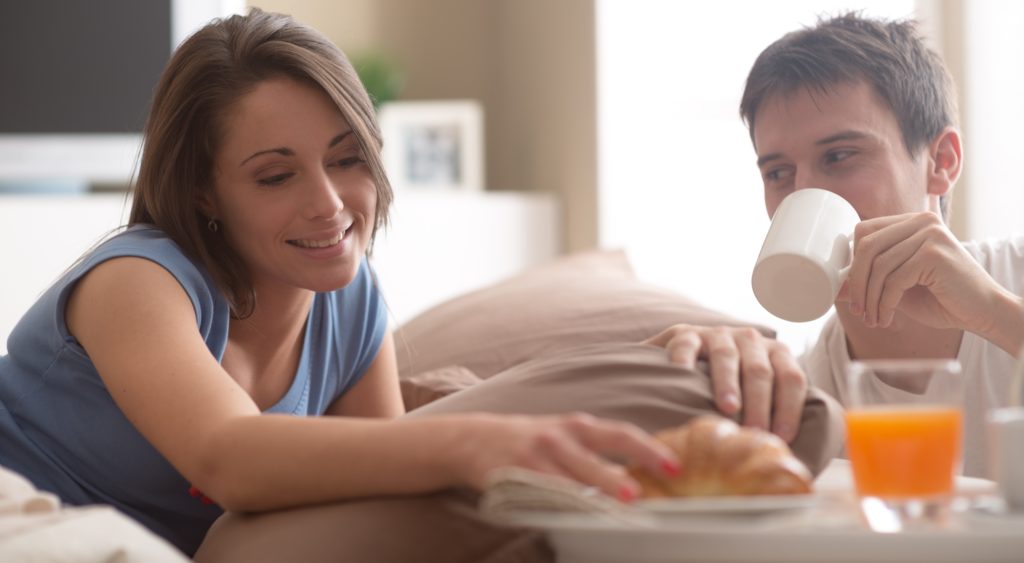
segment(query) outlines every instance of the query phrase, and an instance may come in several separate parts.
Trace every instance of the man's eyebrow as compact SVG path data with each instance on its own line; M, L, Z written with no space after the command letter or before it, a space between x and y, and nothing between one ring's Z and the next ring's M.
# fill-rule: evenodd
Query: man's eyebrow
M277 147L275 148L258 151L243 160L240 166L252 159L265 154L275 153L285 156L294 156L295 152L291 149L287 147ZM353 132L351 129L334 137L328 144L328 148L331 148L342 142L342 141Z
M816 145L824 145L839 141L860 140L872 138L872 136L864 132L853 130L847 130L821 139L815 142Z
M874 136L860 131L852 130L847 130L823 138L816 141L815 144L819 146L826 145L836 142L843 141L873 139ZM759 157L756 164L759 168L769 162L782 158L782 153L772 153Z
M758 158L757 163L758 168L761 168L765 164L771 161L781 159L783 154L779 153L771 153L766 155L765 155Z

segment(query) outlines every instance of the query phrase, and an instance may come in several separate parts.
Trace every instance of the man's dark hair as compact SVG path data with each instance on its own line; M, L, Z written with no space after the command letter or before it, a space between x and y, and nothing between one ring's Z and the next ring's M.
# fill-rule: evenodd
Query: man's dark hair
M913 20L893 21L869 19L857 13L848 13L832 18L819 20L815 26L788 33L770 45L759 55L749 73L740 106L740 113L753 139L758 109L766 99L775 95L789 95L803 88L824 93L834 86L863 80L870 84L891 109L899 125L904 145L911 155L929 144L945 127L957 125L957 105L953 82L941 58L925 44ZM948 202L942 197L942 213L946 215Z

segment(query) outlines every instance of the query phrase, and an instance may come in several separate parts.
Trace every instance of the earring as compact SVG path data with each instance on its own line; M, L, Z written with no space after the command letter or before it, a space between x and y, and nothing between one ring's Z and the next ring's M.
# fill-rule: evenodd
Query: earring
M216 219L211 217L208 221L207 225L208 231L215 233L219 231L219 224Z

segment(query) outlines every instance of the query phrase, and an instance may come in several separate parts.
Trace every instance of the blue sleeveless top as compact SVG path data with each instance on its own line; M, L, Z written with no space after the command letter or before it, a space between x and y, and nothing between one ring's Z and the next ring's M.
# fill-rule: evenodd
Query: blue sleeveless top
M189 259L164 233L152 227L136 226L105 241L71 269L39 298L15 327L8 339L8 354L0 357L0 463L29 478L38 488L55 493L66 503L77 505L100 503L114 506L191 555L222 510L189 496L189 483L134 428L115 403L84 350L69 332L64 320L67 300L76 282L97 265L112 258L130 256L146 258L161 265L174 276L188 294L195 311L197 325L211 353L220 361L227 345L230 307L203 266ZM308 317L300 360L293 382L281 400L265 412L309 416L322 415L331 403L358 381L376 357L387 327L387 312L365 259L354 281L343 289L316 294Z

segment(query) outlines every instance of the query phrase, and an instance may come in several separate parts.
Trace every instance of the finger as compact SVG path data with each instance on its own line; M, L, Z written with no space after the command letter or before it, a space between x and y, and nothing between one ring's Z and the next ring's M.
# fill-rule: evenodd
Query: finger
M701 336L697 331L693 330L679 331L666 345L669 355L670 362L675 363L685 368L692 369L696 364L697 358L701 349Z
M774 404L771 430L777 435L788 443L795 439L798 432L803 409L806 399L808 385L806 376L786 346L781 345L774 348L769 355L775 374L774 397Z
M889 215L863 220L857 226L857 232L858 236L865 236L876 232L898 223L903 222L919 213L914 212L894 215Z
M773 370L768 354L767 342L754 328L748 331L737 332L736 337L740 359L743 417L743 425L768 430L769 420L772 400Z
M877 255L872 266L871 276L869 280L865 300L865 319L869 327L879 326L881 314L881 298L891 281L891 274L901 267L917 253L925 242L925 237L910 232L906 238L896 240L883 252ZM897 304L904 290L910 288L904 288L895 295ZM891 287L890 294L899 288Z
M620 459L630 464L643 467L653 474L671 477L679 474L681 470L679 459L673 450L635 425L625 422L596 419L587 415L570 415L566 422L567 426L585 448Z
M691 325L678 324L670 327L662 331L656 335L645 340L642 342L645 344L653 345L661 347L666 347L667 343L673 339L678 333L687 331L692 329Z
M606 494L623 501L628 502L635 499L639 493L639 484L628 474L623 466L602 459L593 451L584 447L569 433L545 433L541 444L552 462L560 466L561 470L575 480L598 488Z
M850 301L849 281L844 281L839 290L837 294L836 301L838 303L849 303Z
M888 279L882 294L879 299L879 327L889 327L895 317L895 313L907 292L913 288L921 284L922 280L931 275L926 270L932 262L919 251L888 276Z
M704 331L702 350L709 362L714 395L717 408L726 415L734 415L742 406L739 386L739 353L732 335L727 329L720 328Z
M911 236L918 227L914 220L917 215L908 214L874 219L859 223L855 229L854 253L847 282L850 302L850 312L869 321L868 309L870 302L868 295L869 280L875 275L874 269L878 256L895 244Z

